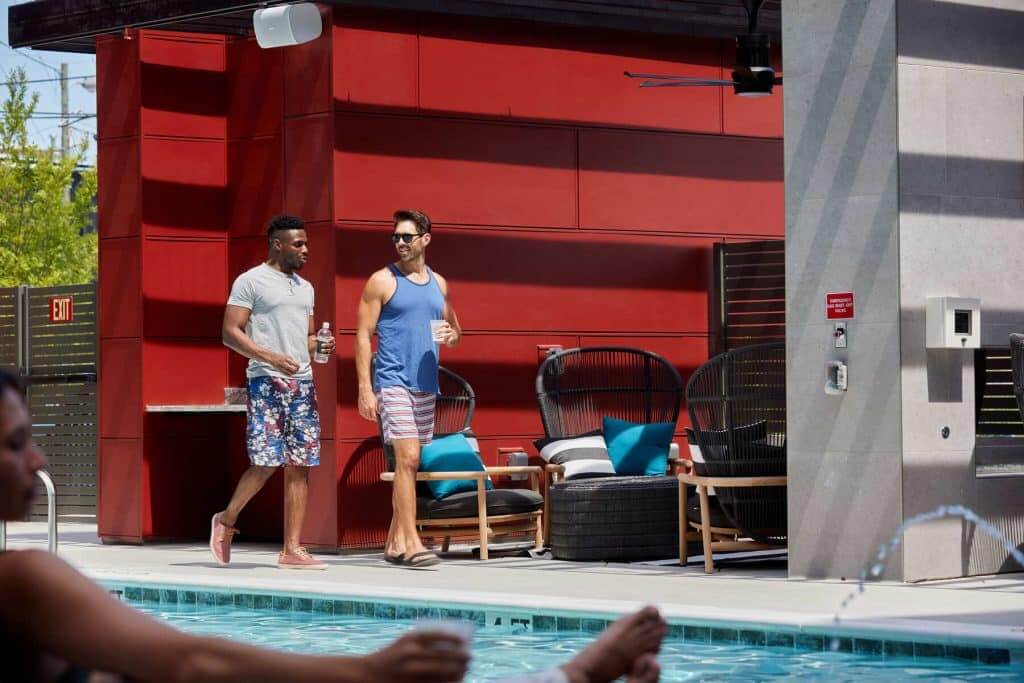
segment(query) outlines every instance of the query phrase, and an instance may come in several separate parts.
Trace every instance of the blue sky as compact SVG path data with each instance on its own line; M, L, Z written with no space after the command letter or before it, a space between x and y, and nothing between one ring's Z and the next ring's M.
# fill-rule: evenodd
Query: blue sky
M29 79L57 78L61 62L69 63L69 76L87 76L96 74L94 55L43 51L24 49L14 50L8 46L8 8L12 5L22 3L11 0L0 0L0 41L0 82L7 82L7 73L19 66L25 68ZM48 146L52 143L59 145L60 136L59 121L51 119L30 121L29 130L33 141L40 146ZM71 81L69 88L69 111L96 114L96 95L82 88L79 81ZM31 88L40 95L37 110L41 112L60 112L60 90L59 83L55 82L29 84ZM96 120L94 116L75 123L71 135L73 143L78 143L85 139L89 141L88 163L95 163L96 143L94 137L96 130ZM6 94L5 88L0 88L0 93Z

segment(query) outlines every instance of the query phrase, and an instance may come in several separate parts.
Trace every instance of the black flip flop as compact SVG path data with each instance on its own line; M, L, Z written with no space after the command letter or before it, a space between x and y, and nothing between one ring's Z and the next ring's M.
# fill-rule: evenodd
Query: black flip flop
M404 554L389 555L388 553L384 553L384 560L390 564L401 565L405 562L405 558Z
M407 568L423 568L435 566L441 563L440 558L431 551L425 550L406 557L401 557L399 564Z

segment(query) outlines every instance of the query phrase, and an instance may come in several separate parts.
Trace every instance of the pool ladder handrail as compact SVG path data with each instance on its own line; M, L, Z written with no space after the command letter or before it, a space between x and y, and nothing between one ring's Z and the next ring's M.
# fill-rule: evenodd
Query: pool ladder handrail
M49 552L56 554L58 546L58 537L56 507L56 493L53 481L49 474L43 470L37 470L36 473L42 481L46 490L47 498L47 532L48 548ZM0 551L6 550L7 543L6 524L6 520L0 520Z

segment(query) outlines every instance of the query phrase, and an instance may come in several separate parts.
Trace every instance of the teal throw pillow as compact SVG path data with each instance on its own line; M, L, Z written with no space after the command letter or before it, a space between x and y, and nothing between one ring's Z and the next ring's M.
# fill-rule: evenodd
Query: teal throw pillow
M421 453L419 470L423 472L486 471L479 455L463 434L454 434L436 439L422 448ZM477 491L477 480L439 480L425 482L431 494L437 501L456 493ZM488 491L494 487L489 479L484 482Z
M638 424L609 417L603 417L603 433L607 446L608 454L617 475L661 476L666 474L668 453L675 428L675 423Z

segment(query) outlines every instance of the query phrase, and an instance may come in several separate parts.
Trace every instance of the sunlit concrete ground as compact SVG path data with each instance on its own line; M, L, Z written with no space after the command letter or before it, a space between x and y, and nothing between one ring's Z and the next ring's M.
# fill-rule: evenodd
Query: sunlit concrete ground
M725 565L713 575L704 575L702 565L575 563L528 557L514 552L482 563L467 552L454 554L438 568L413 571L385 564L378 553L321 556L329 566L325 572L282 571L275 568L277 546L236 542L230 568L216 567L205 544L102 545L92 524L62 524L59 534L59 555L95 580L118 582L146 582L255 591L270 590L342 596L395 599L618 614L643 603L656 603L668 617L831 630L837 608L856 586L844 581L787 580L784 558L752 565ZM900 632L947 642L995 642L1024 652L1024 574L919 584L873 583L843 611L840 628L859 633ZM8 544L11 549L46 547L46 526L42 523L17 523L8 525Z

